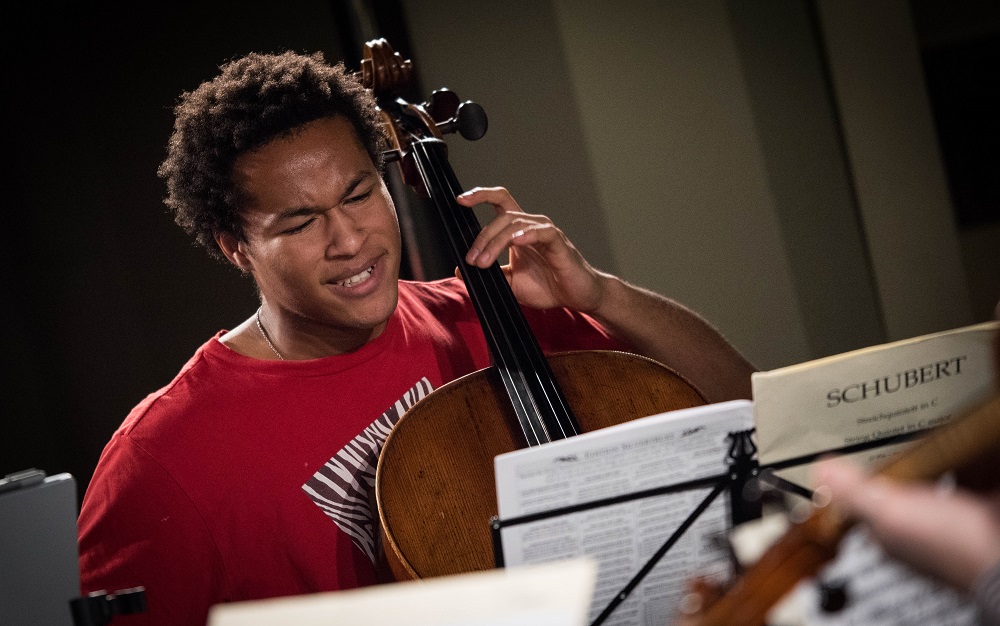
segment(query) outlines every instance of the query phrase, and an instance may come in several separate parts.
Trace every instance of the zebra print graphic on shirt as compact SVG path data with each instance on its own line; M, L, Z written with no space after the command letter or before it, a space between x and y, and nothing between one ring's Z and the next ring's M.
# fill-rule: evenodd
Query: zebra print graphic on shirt
M401 416L418 401L434 389L425 376L387 410L330 459L302 487L311 500L345 532L360 549L375 563L374 501L375 475L379 453L391 429Z

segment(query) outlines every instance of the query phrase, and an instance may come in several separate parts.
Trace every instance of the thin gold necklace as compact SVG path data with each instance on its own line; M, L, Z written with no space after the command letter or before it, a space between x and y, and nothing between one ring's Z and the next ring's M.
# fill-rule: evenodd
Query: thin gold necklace
M256 325L263 338L269 347L278 358L280 360L285 360L285 359L272 343L262 324L260 317L261 307L259 307L255 315Z

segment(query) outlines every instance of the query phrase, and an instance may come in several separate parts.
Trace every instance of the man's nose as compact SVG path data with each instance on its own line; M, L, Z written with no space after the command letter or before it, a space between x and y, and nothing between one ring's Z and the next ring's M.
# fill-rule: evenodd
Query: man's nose
M359 251L364 240L364 232L362 226L348 214L335 208L327 213L325 224L327 240L327 256L330 257L354 255Z

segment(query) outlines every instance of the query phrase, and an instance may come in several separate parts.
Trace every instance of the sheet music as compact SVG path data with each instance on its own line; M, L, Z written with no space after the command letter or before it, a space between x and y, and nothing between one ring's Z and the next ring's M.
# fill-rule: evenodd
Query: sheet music
M332 624L364 624L368 626L584 626L597 569L592 560L582 558L552 564L476 572L348 590L214 605L209 613L208 626L272 626L276 624L292 624L296 626L328 626Z
M503 520L523 515L713 476L726 474L729 445L728 433L752 428L752 403L742 400L668 412L558 441L497 456L495 460L499 516ZM535 564L582 556L594 557L599 567L590 618L592 622L709 493L710 488L631 501L531 523L506 527L501 531L505 565ZM696 574L728 576L730 565L724 546L724 535L728 528L728 493L723 491L605 623L619 625L670 624L687 580Z
M866 348L753 375L754 414L761 465L907 433L914 433L944 423L983 402L996 392L997 368L993 354L1000 323L993 321ZM845 541L836 560L826 568L824 576L848 580L848 605L842 612L828 613L821 610L815 580L799 585L781 609L793 608L798 620L780 625L836 626L858 624L898 625L927 624L961 626L975 624L973 605L945 587L919 576L886 556L861 530L854 530ZM850 455L853 460L869 468L899 451L906 444L884 445ZM788 480L813 488L809 464L776 472Z
M916 431L939 425L990 397L996 391L997 367L993 357L993 346L1000 329L1000 322L993 321L866 348L752 375L754 411L761 465ZM877 447L850 457L867 468L896 452L901 445ZM781 477L810 487L810 466L800 466L778 472Z
M847 581L847 604L842 611L832 613L824 612L820 607L818 585L814 582L801 585L794 591L793 601L799 607L802 623L811 626L847 626L859 624L877 624L881 626L910 626L928 624L939 626L973 626L977 625L975 605L957 592L919 575L900 563L891 559L861 529L856 529L846 537L836 560L824 570L823 575L828 580L838 579Z
M976 622L976 607L970 599L943 585L920 575L886 554L859 526L846 535L835 558L821 570L818 576L805 579L769 612L766 621L770 626L857 626L875 624L882 626L912 626L930 624L937 626L974 626ZM734 551L743 566L749 567L775 542L787 532L790 522L785 514L771 513L758 520L752 520L735 528L730 536ZM837 611L823 610L820 587L822 582L846 585L846 604Z

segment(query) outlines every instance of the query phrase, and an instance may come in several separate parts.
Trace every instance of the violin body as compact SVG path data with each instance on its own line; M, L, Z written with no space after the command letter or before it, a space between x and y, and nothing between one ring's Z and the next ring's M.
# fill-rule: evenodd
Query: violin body
M376 494L384 553L393 580L409 580L495 568L490 522L497 513L494 460L497 455L525 447L524 438L497 372L489 367L450 382L422 399L398 421L384 444L376 472ZM679 374L654 360L626 352L592 350L560 353L549 357L549 364L584 432L663 412L706 404L704 396Z
M799 581L815 575L826 564L836 557L840 542L856 522L832 506L821 506L813 511L808 518L795 524L752 565L722 594L685 622L685 626L765 626L767 614ZM990 399L933 430L885 461L874 473L891 481L907 483L936 480L946 472L988 464L993 468L1000 449L1000 394L994 394ZM1000 356L1000 342L996 348Z

